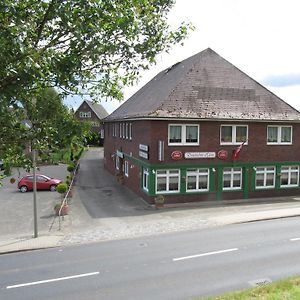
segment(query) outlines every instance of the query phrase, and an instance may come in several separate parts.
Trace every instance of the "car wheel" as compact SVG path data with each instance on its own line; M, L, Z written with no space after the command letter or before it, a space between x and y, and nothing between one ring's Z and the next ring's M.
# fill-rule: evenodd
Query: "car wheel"
M55 185L51 185L50 188L50 190L51 192L56 191L56 186Z
M20 189L21 192L24 193L28 191L28 190L27 186L21 186Z

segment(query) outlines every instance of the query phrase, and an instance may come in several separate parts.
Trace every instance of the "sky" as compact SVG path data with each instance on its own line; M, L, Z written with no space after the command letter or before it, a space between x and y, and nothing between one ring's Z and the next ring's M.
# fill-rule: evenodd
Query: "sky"
M174 28L179 25L181 21L190 21L196 28L185 41L183 46L177 45L173 47L169 54L162 54L157 57L157 63L147 71L141 73L141 78L136 86L125 88L124 93L124 100L126 100L158 73L172 65L189 57L209 47L251 77L263 85L293 107L300 110L300 69L300 19L299 15L300 9L300 0L178 0L169 15L169 24ZM113 101L102 101L101 103L109 113L116 109L123 102ZM68 102L76 109L82 101L78 98Z

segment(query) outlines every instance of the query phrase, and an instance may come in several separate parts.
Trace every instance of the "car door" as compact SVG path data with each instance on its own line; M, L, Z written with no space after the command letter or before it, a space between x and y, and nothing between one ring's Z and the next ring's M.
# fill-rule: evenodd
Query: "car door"
M37 175L37 189L42 190L47 190L49 188L48 179L46 177L39 175Z
M25 185L27 186L29 190L32 190L33 188L33 176L27 176L24 181Z

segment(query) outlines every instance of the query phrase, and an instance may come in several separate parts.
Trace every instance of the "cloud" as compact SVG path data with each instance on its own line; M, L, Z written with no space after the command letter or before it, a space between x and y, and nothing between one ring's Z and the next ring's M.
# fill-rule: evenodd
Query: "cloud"
M292 73L294 74L275 75L271 75L264 78L262 82L265 85L276 87L286 87L291 86L300 85L300 74L296 74Z

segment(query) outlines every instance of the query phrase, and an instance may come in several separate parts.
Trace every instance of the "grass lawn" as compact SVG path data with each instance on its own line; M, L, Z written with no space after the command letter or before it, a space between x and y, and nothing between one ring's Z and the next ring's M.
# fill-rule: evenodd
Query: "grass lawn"
M229 293L220 296L205 298L205 300L257 300L255 299L264 300L300 300L300 276L291 278L268 284L258 287L247 289L241 291ZM199 300L204 298L198 298Z
M71 153L71 150L69 149L62 149L58 151L50 154L50 161L54 163L63 163L67 164L71 163L70 157ZM75 156L80 154L81 148L76 151L73 152L73 156L75 159Z

